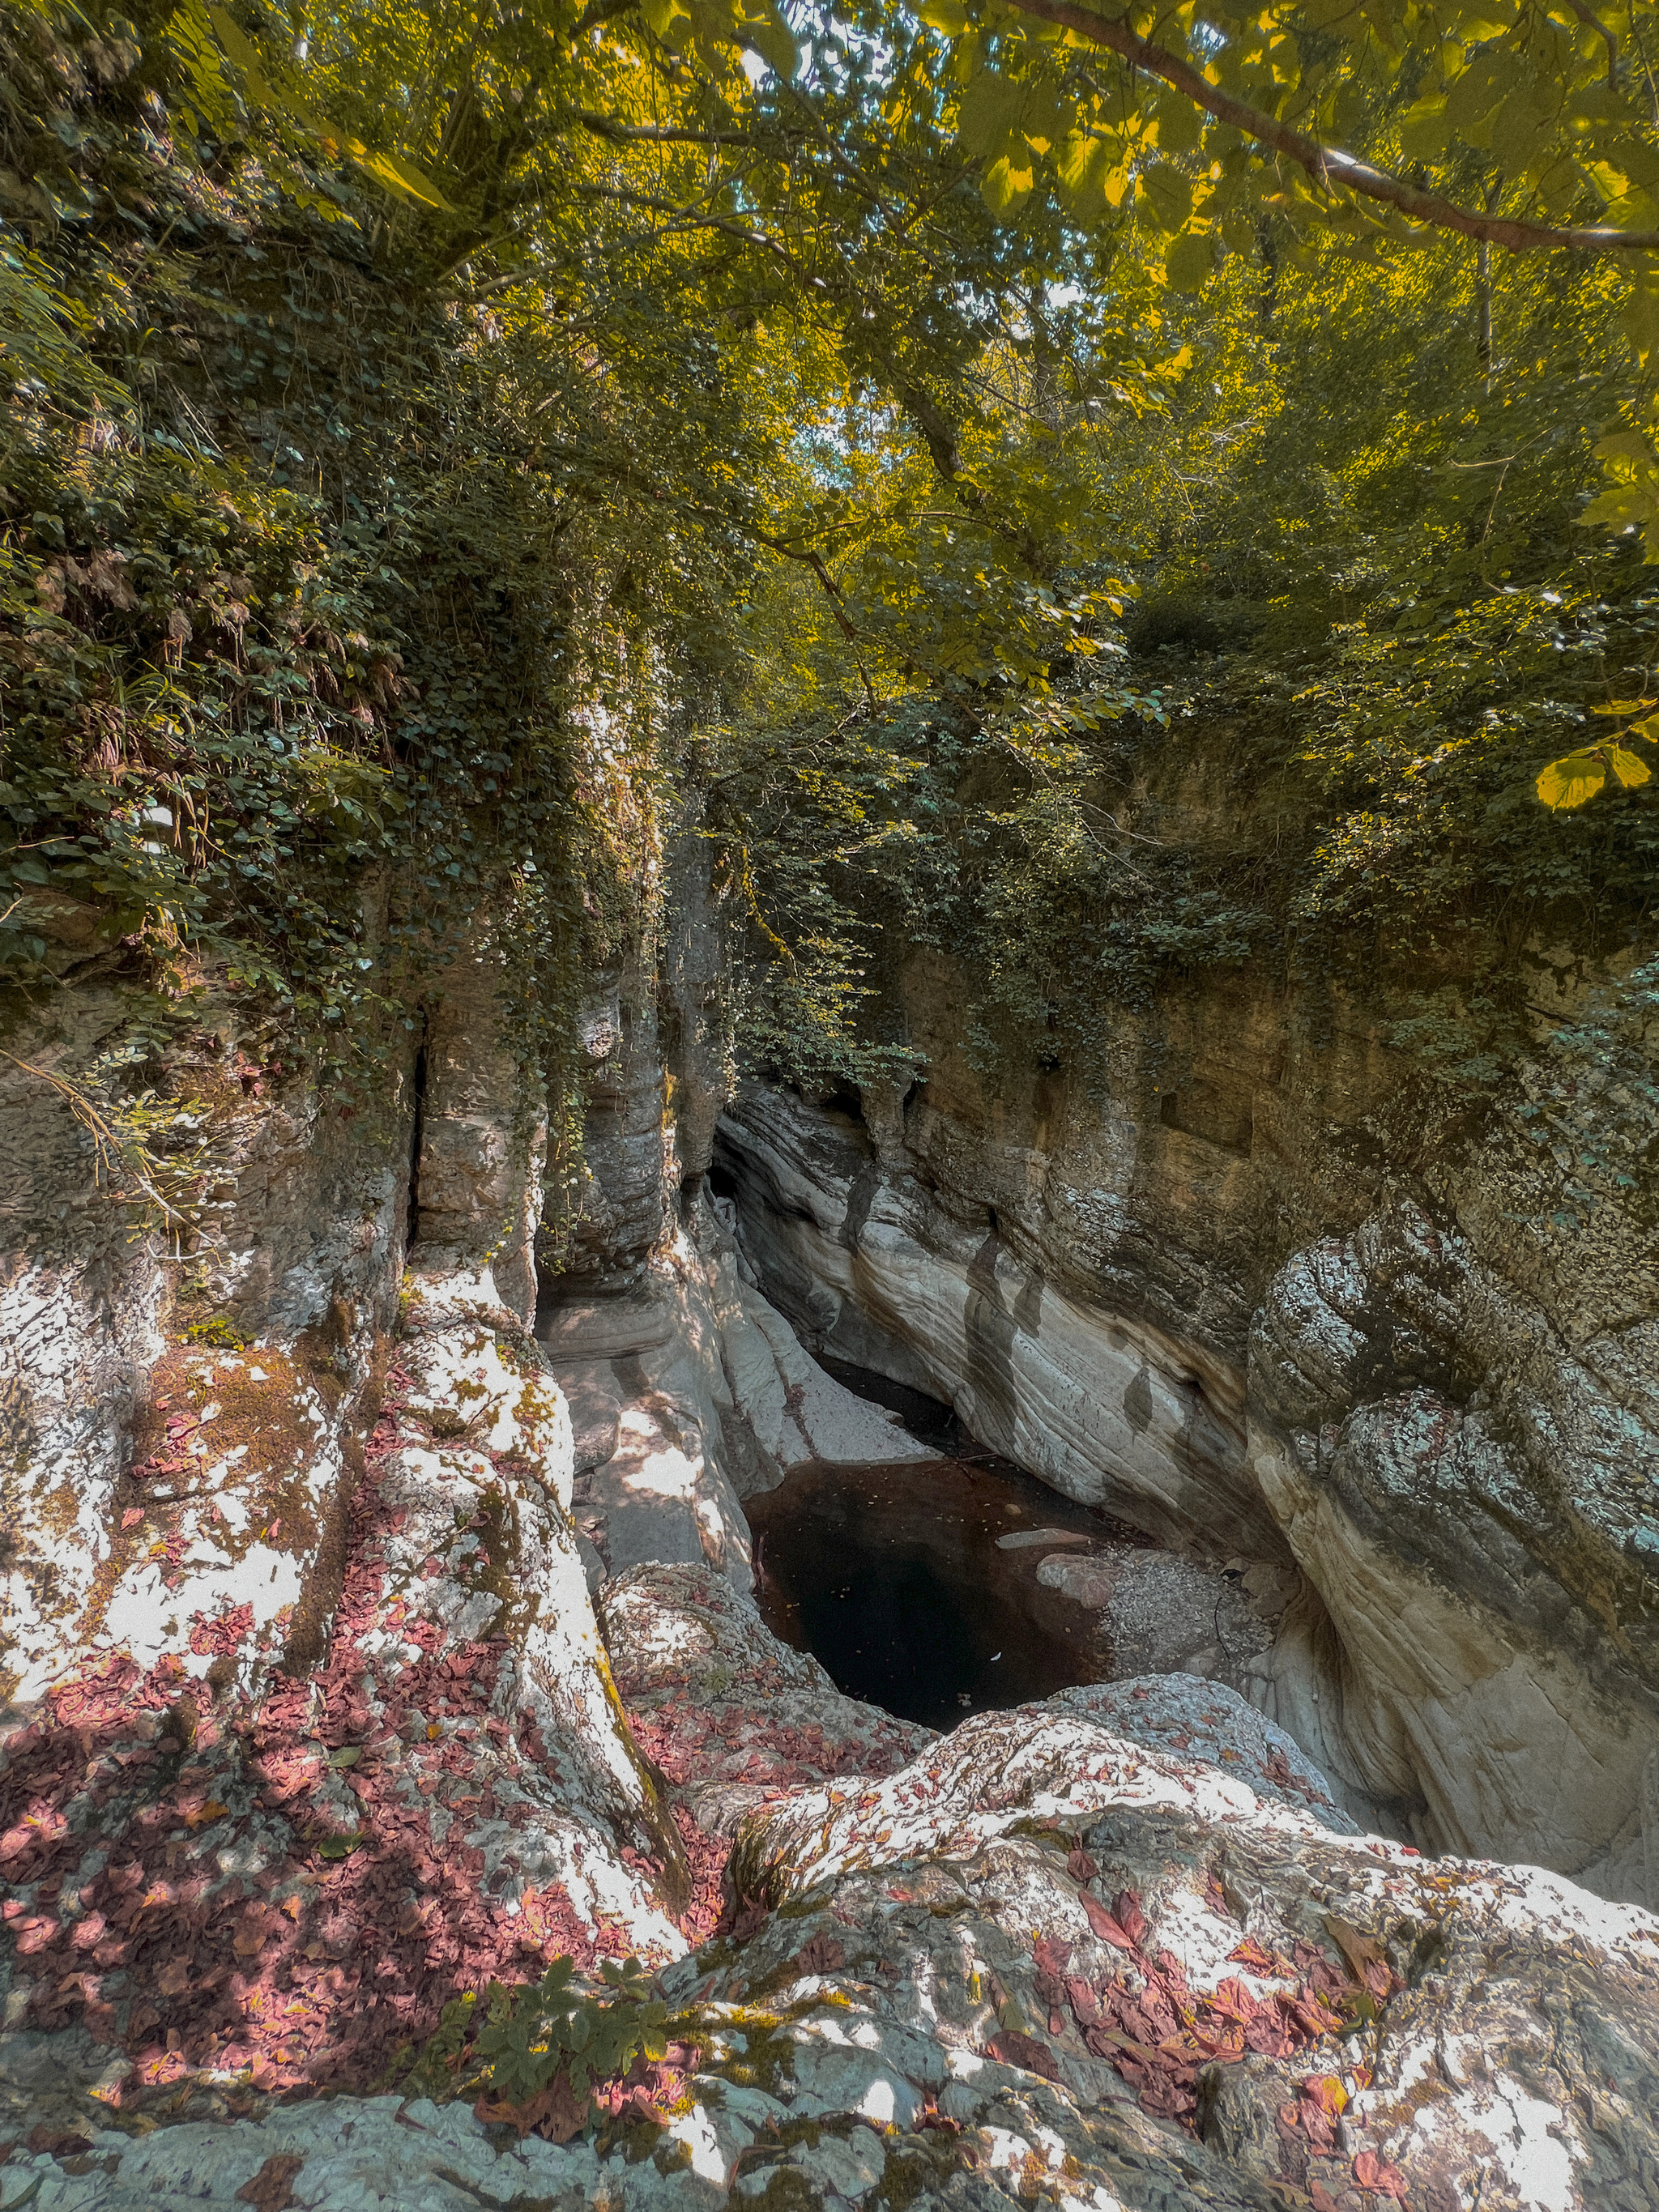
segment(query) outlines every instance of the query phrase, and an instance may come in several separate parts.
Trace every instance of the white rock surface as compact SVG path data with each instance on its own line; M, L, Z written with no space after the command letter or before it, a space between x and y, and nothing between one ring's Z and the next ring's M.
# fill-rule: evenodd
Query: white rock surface
M1191 1255L1152 1253L1106 1217L1129 1208L1140 1138L1115 1121L1078 1122L1067 1141L1108 1179L1091 1194L1060 1186L1069 1152L1056 1149L1027 1163L1042 1182L1018 1194L1020 1237L965 1224L989 1181L1008 1199L1021 1159L1012 1131L984 1101L895 1121L875 1093L866 1124L773 1085L744 1090L724 1123L727 1169L740 1181L742 1243L757 1275L816 1344L948 1398L976 1435L1061 1489L1271 1579L1289 1573L1272 1650L1241 1648L1230 1670L1225 1629L1209 1654L1133 1637L1171 1617L1173 1589L1127 1602L1121 1641L1132 1668L1226 1673L1325 1770L1352 1815L1428 1846L1547 1862L1610 1897L1659 1901L1659 1325L1651 1319L1652 1269L1605 1207L1579 1240L1595 1267L1578 1286L1531 1247L1517 1276L1495 1194L1475 1177L1455 1222L1392 1197L1351 1235L1309 1244L1279 1270L1255 1319L1246 1365L1116 1306L1086 1303L1059 1225L1100 1217L1083 1243L1164 1317ZM1054 1559L1042 1571L1053 1588L1102 1598L1096 1566ZM1151 1555L1133 1573L1171 1583L1183 1563Z
M1261 1662L1255 1697L1333 1771L1382 1796L1421 1793L1427 1839L1509 1857L1541 1856L1613 1897L1653 1899L1659 1875L1659 1697L1644 1591L1653 1588L1631 1541L1659 1474L1659 1420L1640 1378L1651 1355L1646 1323L1572 1354L1541 1311L1519 1304L1462 1237L1404 1202L1375 1217L1357 1234L1301 1254L1274 1281L1253 1337L1250 1467L1337 1633ZM1379 1339L1419 1378L1378 1393Z
M1226 1522L1238 1547L1276 1546L1276 1533L1243 1468L1243 1376L1237 1368L1122 1315L1090 1310L1016 1265L993 1232L963 1231L933 1205L917 1183L882 1176L866 1146L790 1091L753 1085L742 1092L727 1121L746 1177L743 1234L764 1279L791 1282L820 1342L857 1361L871 1330L908 1351L912 1369L902 1376L953 1405L974 1436L1079 1502L1132 1508L1146 1526L1178 1542Z
M647 1296L558 1306L543 1325L542 1341L592 1442L577 1480L577 1523L611 1575L636 1565L708 1562L720 1567L740 1589L751 1585L750 1532L739 1500L775 1485L791 1467L809 1461L921 1463L939 1455L907 1433L893 1415L848 1391L805 1352L790 1325L742 1275L733 1243L713 1209L705 1206L652 1263Z
M1405 2203L1413 2212L1649 2212L1659 2160L1659 1921L1534 1870L1427 1859L1378 1838L1343 1835L1309 1767L1241 1702L1194 1680L1112 1685L972 1720L885 1771L839 1769L847 1746L879 1749L876 1716L830 1691L812 1662L774 1644L747 1601L708 1565L635 1568L612 1591L608 1625L619 1677L669 1743L705 1741L711 1719L773 1747L772 1787L739 1823L730 1877L739 1911L731 1932L662 1971L659 1984L699 2055L683 2097L658 2119L554 2145L481 2123L468 2103L342 2096L130 2134L91 2116L65 2128L60 2094L50 2148L18 2147L0 2167L0 2212L163 2212L270 2201L307 2212L694 2212L727 2204L833 2209L896 2201L929 2212L995 2212L1033 2199L1082 2212L1280 2212L1289 2205ZM793 1782L778 1762L813 1725L839 1771ZM85 2038L63 2040L88 2074ZM674 1785L690 1802L704 1772Z

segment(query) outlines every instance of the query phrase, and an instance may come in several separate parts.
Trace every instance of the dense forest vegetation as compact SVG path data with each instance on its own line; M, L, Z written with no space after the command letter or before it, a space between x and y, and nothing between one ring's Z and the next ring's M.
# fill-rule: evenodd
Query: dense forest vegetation
M0 599L7 883L0 941L15 1015L42 1009L63 979L115 978L131 1017L87 1079L110 1114L137 1114L163 1048L210 988L242 994L248 1030L365 1097L442 953L486 915L507 963L518 1044L560 1090L582 980L659 922L665 840L706 839L734 1044L797 1071L865 1073L906 1057L890 987L896 946L948 945L977 976L987 1050L1087 1055L1104 1006L1143 1000L1164 974L1259 960L1387 994L1401 1034L1468 1085L1493 1081L1517 1046L1528 945L1608 963L1629 1009L1647 1009L1659 670L1659 39L1642 8L1520 0L1090 10L1060 0L776 9L758 0L530 0L524 5L21 5L0 11ZM1191 849L1136 824L1199 731L1222 724L1237 763L1239 835Z

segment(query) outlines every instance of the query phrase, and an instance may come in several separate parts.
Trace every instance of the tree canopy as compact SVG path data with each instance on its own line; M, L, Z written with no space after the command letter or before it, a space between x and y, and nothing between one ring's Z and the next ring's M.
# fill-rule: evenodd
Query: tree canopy
M1501 907L1510 940L1569 913L1586 945L1639 928L1652 875L1647 752L1659 726L1645 564L1659 556L1659 43L1644 8L1500 0L1094 9L1076 0L805 7L775 0L531 0L531 4L69 6L7 0L0 102L0 368L7 392L0 568L9 892L0 945L25 993L125 947L152 988L131 1053L188 998L205 960L351 1061L407 1012L400 974L484 896L521 945L525 1049L553 1055L572 979L647 916L661 841L687 799L745 959L750 1038L788 1063L881 1065L878 939L945 935L1042 1029L1079 943L1115 981L1374 926L1408 944ZM1243 714L1252 776L1296 781L1310 826L1294 884L1134 847L1113 793L1195 714ZM362 889L375 871L404 886L381 915Z

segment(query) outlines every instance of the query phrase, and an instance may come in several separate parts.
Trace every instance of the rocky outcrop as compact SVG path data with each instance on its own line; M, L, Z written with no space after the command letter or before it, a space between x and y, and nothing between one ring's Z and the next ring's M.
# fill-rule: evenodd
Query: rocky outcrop
M776 1485L789 1468L805 1461L920 1462L936 1456L888 1413L848 1392L805 1353L788 1324L744 1277L741 1260L723 1222L702 1198L690 1206L688 1222L661 1247L635 1294L594 1301L569 1292L544 1310L540 1341L578 1416L576 1518L598 1576L646 1562L711 1562L745 1589L750 1584L749 1528L739 1500Z
M1189 1272L1190 1323L1176 1331L1169 1255L1137 1269L1137 1218L1169 1205L1168 1118L1147 1138L1104 1105L1092 1130L1073 1097L1060 1127L981 1100L970 1117L960 1073L947 1059L942 1105L872 1093L862 1115L773 1085L745 1089L723 1123L721 1166L748 1264L811 1345L947 1398L976 1434L1070 1496L1103 1504L1168 1540L1235 1560L1279 1624L1271 1652L1247 1656L1237 1681L1328 1771L1350 1812L1425 1845L1543 1861L1616 1898L1652 1899L1659 1678L1653 1646L1651 1500L1659 1464L1659 1353L1651 1267L1632 1178L1563 1215L1520 1109L1457 1169L1443 1164L1414 1196L1389 1195L1345 1233L1280 1255L1276 1274L1241 1256L1242 1198L1217 1212L1210 1285ZM1572 1070L1540 1073L1534 1087L1565 1126ZM1510 1223L1499 1200L1504 1188L1525 1192L1533 1212ZM1549 1202L1564 1224L1540 1237L1536 1208ZM1182 1232L1189 1270L1200 1267L1189 1209ZM1220 1668L1186 1653L1150 1662Z
M123 1069L100 1058L120 1039L128 1009L117 993L90 989L55 1001L52 1019L15 1042L0 1074L0 1170L9 1255L0 1267L0 1680L14 1698L31 1698L80 1654L137 1645L146 1664L167 1649L191 1672L204 1673L216 1656L214 1624L227 1607L251 1607L258 1647L271 1654L315 1641L334 1599L356 1429L373 1395L375 1346L394 1314L409 1179L407 1072L395 1069L380 1117L343 1111L238 1037L231 1018L185 1040L168 1070L173 1097L123 1121Z
M1346 1237L1303 1252L1274 1280L1252 1336L1250 1467L1337 1632L1320 1650L1284 1652L1260 1669L1263 1704L1327 1762L1382 1795L1421 1794L1431 1836L1449 1848L1548 1858L1613 1897L1652 1898L1659 1871L1659 1656L1652 1617L1656 1592L1641 1537L1659 1471L1659 1344L1652 1321L1638 1318L1575 1345L1539 1305L1520 1299L1460 1231L1401 1200Z
M1009 1245L994 1206L932 1186L907 1152L881 1157L872 1133L847 1114L810 1104L789 1089L755 1085L744 1089L724 1121L720 1163L734 1190L743 1249L765 1293L797 1325L811 1349L875 1369L951 1402L975 1437L1079 1501L1109 1504L1170 1541L1231 1530L1227 1549L1273 1556L1283 1540L1243 1468L1243 1373L1238 1366L1143 1320L1086 1304L1052 1280L1038 1253Z
M500 1001L506 961L502 950L481 934L434 979L428 997L420 1061L422 1082L413 1169L414 1217L408 1228L410 1242L446 1255L449 1266L488 1265L496 1299L522 1328L531 1324L538 1295L535 1238L541 1214L547 1132L544 1104L505 1039Z
M188 1269L76 1203L96 1031L40 1044L0 1085L27 1223L11 1273L9 1540L24 1705L2 1729L1 2206L334 2203L996 2207L1046 2199L1075 2212L1503 2205L1513 2212L1636 2212L1659 2187L1659 1923L1559 1877L1468 1856L1547 1856L1614 1898L1653 1894L1652 1285L1610 1212L1510 1234L1498 1191L1528 1167L1499 1133L1462 1183L1333 1174L1273 1213L1295 1115L1249 1093L1279 1081L1252 1013L1228 1063L1188 1054L1151 1126L1041 1080L1011 1107L942 1056L925 1092L811 1103L762 1086L739 1100L703 1190L720 1007L706 942L675 971L670 1030L686 1146L665 1091L651 992L619 976L584 1020L592 1113L571 1238L532 1265L544 1135L495 1015L498 970L478 959L432 997L416 1142L412 1066L369 1127L220 1037L200 1042L225 1212ZM1042 1604L1100 1613L1136 1678L1079 1687L936 1735L838 1693L817 1662L775 1642L752 1606L744 1503L801 1461L923 1462L926 1449L822 1370L817 1349L951 1400L979 1436L1071 1495L1137 1519L1181 1555L1024 1526L1011 1536ZM664 2055L625 2074L474 2107L480 1992L568 1960L596 2008L623 1985L600 1968L630 1953L653 1975ZM426 2046L418 2095L364 2096ZM1347 1051L1349 1134L1375 1066ZM411 1197L416 1235L399 1295L397 1262ZM1358 1832L1383 1806L1399 1839Z
M0 2113L54 2113L1 2169L5 2203L123 2212L155 2203L434 2205L532 2203L629 2212L756 2204L987 2212L1036 2200L1073 2212L1353 2212L1390 2203L1434 2212L1482 2203L1527 2212L1646 2212L1659 2170L1659 1921L1539 1872L1421 1858L1408 1848L1340 1833L1297 1790L1250 1785L1263 1723L1203 1684L1202 1747L1178 1748L1181 1714L1151 1683L1091 1713L1073 1697L975 1718L934 1740L836 1697L809 1662L773 1644L746 1601L707 1566L632 1571L605 1594L616 1668L682 1807L695 1795L736 1832L725 1931L659 1972L665 2034L682 2058L662 2096L602 2097L590 2125L560 2142L500 2124L508 2108L396 2095L276 2104L252 2086L210 2127L191 2114L186 2079L151 2113L69 2047L49 2099L39 2042L0 2042ZM1228 1741L1230 1719L1258 1731L1256 1753Z
M694 1885L682 1839L627 1730L599 1637L568 1514L573 1455L568 1412L530 1337L513 1326L486 1275L428 1272L410 1279L388 1400L352 1496L340 1598L320 1664L304 1674L253 1662L253 1631L234 1612L215 1620L214 1664L197 1680L171 1652L142 1666L131 1652L87 1655L0 1743L0 1788L12 1813L0 1843L9 1936L8 2021L36 2032L78 2025L126 2057L125 2077L137 2092L217 2071L276 2087L372 2082L403 2043L430 2034L443 2003L475 1979L561 1954L587 1962L618 1945L663 1962L682 1954Z
M549 1218L537 1237L550 1304L599 1295L624 1296L640 1290L651 1256L663 1239L668 1222L672 1133L665 1125L665 1091L657 1006L650 981L635 963L627 963L599 978L577 1024L583 1091L580 1141L574 1159L562 1143L549 1193Z
M703 1831L729 1836L750 1811L788 1802L799 1788L827 1785L837 1775L876 1776L896 1771L934 1740L930 1731L842 1694L817 1660L780 1642L766 1629L752 1603L702 1566L636 1566L603 1588L600 1618L613 1671L635 1735Z

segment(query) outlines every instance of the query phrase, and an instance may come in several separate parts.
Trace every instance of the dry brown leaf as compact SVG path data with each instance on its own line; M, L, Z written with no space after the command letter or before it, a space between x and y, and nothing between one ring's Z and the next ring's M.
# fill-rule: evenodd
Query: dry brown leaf
M255 2207L255 2212L286 2212L293 2203L292 2183L305 2161L300 2154L282 2152L267 2158L256 2173L236 2193L236 2201Z
M1341 1951L1355 1979L1364 1984L1367 1979L1365 1968L1376 1965L1387 1966L1386 1955L1376 1939L1361 1931L1338 1916L1325 1915L1324 1924L1332 1939Z

